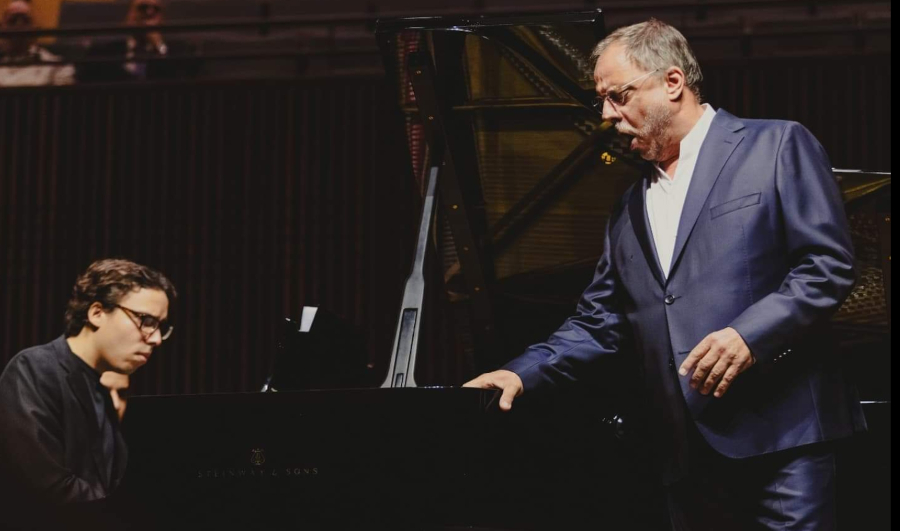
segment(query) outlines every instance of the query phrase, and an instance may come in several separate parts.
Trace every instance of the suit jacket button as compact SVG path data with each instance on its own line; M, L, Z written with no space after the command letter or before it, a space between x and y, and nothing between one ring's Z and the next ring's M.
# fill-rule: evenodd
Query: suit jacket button
M675 299L676 298L672 295L670 294L666 296L664 300L665 304L670 305L674 303Z

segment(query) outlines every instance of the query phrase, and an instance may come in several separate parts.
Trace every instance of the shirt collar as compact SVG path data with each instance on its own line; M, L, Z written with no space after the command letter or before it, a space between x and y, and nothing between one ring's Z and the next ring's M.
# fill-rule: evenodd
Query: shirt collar
M680 141L679 154L679 162L684 161L694 158L696 158L708 132L716 113L712 106L707 103L702 105L704 112L686 136ZM660 167L657 162L652 163L656 171L653 179L663 181L670 181L670 179Z
M77 366L86 374L90 377L92 382L95 381L99 384L101 374L91 367L82 359L69 349L70 355L77 360Z
M715 110L708 104L703 104L704 111L700 118L691 130L682 140L680 144L680 159L695 157L698 153L706 136L715 115Z

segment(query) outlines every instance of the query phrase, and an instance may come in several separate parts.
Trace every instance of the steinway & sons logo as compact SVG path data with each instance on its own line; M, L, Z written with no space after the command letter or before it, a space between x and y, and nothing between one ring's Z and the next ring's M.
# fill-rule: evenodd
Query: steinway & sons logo
M271 477L314 477L320 475L319 467L310 465L294 466L284 466L264 467L266 460L266 454L264 448L254 448L250 450L249 467L241 467L215 468L197 471L197 479L237 479Z
M250 461L252 465L260 466L265 463L265 451L261 448L251 449L251 456Z

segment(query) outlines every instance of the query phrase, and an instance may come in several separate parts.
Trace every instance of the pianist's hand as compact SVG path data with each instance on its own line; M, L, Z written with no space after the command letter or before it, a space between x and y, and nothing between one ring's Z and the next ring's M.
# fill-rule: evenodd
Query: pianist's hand
M513 400L522 394L524 390L522 381L516 373L506 370L498 370L489 373L485 373L464 384L463 387L470 387L486 389L498 389L503 391L500 400L500 409L507 412L511 409Z

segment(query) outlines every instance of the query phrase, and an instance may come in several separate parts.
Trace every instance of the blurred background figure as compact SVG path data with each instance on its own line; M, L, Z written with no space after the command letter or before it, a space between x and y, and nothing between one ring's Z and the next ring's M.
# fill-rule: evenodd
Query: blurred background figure
M117 36L111 39L95 41L89 48L87 55L89 61L79 67L78 80L84 82L109 82L134 80L171 79L192 76L197 68L193 47L180 40L165 39L160 31L154 29L164 22L165 5L159 0L132 0L124 22L126 26L137 28L124 38ZM100 59L109 59L109 61L95 61Z
M72 65L64 63L61 58L51 53L36 43L36 38L31 36L11 36L0 39L0 86L67 85L74 81L74 69ZM14 0L7 5L0 20L0 30L26 30L34 27L32 8L31 2L24 0Z
M131 3L126 20L127 24L133 26L145 26L150 28L158 26L163 20L163 6L159 0L135 0ZM155 51L161 54L165 54L166 46L159 31L147 31L145 32L136 32L130 40L129 47L148 51Z
M109 389L113 405L117 413L120 423L123 419L127 404L130 381L128 375L111 371L106 371L101 375L100 382L103 386Z

